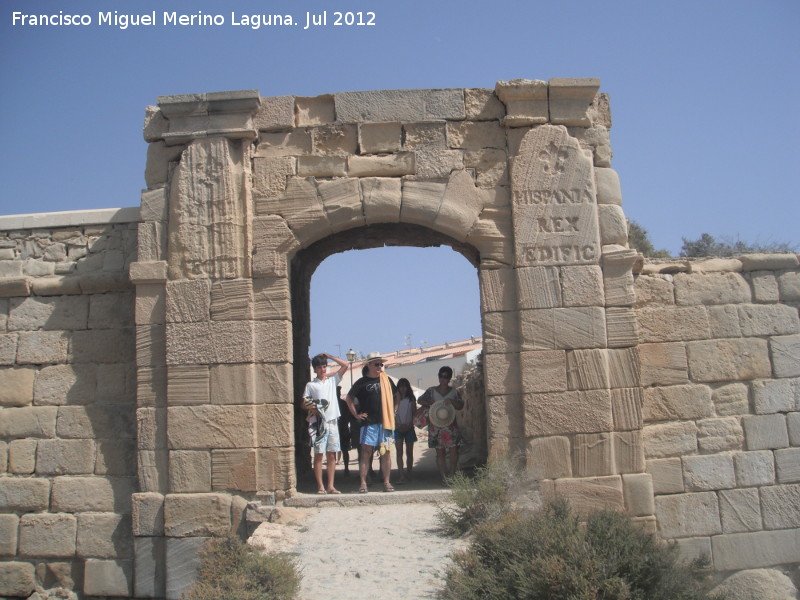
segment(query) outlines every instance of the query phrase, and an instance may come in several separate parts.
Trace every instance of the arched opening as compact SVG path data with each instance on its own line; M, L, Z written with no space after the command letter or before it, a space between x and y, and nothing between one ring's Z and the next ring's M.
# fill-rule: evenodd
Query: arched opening
M295 396L300 394L309 378L310 368L309 355L324 351L343 356L352 346L362 356L372 351L388 352L412 345L418 347L424 339L432 345L482 335L477 269L479 257L475 248L421 226L406 224L386 224L365 227L340 233L321 240L295 254L291 264L291 274L294 384ZM455 264L460 280L472 275L471 282L459 281L460 297L455 301L468 305L469 317L447 329L455 337L440 340L423 331L424 323L415 324L412 315L418 305L427 303L435 318L446 319L455 312L429 303L438 303L441 293L431 293L431 300L424 299L425 289L436 282L431 279L437 268L453 268ZM390 296L396 288L396 273L402 270L404 278L409 278L407 269L398 269L397 260L424 262L421 275L403 286L415 290L416 296L407 297L407 307L402 302L384 301L382 306L371 307L361 299L366 287L378 288L378 295ZM347 273L335 289L317 289L312 278L325 259L335 256L346 264L375 264L376 258L382 265L361 278L358 272ZM305 413L295 406L295 436L297 483L298 490L304 491L313 478L310 473L311 453L304 441ZM312 311L321 301L333 305L333 313L339 316L338 333L333 334L336 338L319 339L319 334L312 335L313 319L327 318ZM365 346L360 347L347 332L366 323L379 330L388 320L392 325L384 325L385 335L362 336ZM415 458L428 450L423 434L415 447ZM351 481L358 481L354 451L351 455ZM342 397L351 387L350 373L342 380ZM353 382L361 376L361 369L357 362L352 374ZM471 427L481 427L485 438L485 418L479 423L473 423ZM407 373L394 374L390 367L388 374L396 381ZM430 369L434 379L439 365L431 363ZM450 248L463 257L448 258ZM347 252L352 250L370 250L370 254ZM434 461L428 461L435 476L436 468ZM392 466L396 468L396 457L392 456ZM343 253L349 253L350 259L344 259ZM329 297L317 300L317 295Z

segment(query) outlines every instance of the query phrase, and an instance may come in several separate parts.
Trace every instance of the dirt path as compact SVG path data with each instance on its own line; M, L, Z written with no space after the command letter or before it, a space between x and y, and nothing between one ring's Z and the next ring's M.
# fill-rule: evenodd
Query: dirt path
M369 494L357 494L358 478L352 474L345 478L337 467L337 486L343 494L317 496L312 481L301 482L297 488L304 491L276 511L274 522L261 524L249 542L264 549L296 553L303 571L300 600L318 600L322 598L340 598L344 600L373 600L386 597L393 600L432 599L443 581L441 575L453 551L466 545L466 541L443 537L437 533L436 502L446 501L449 491L442 485L429 452L421 452L415 463L415 480L405 485L397 485L395 493L383 493L380 483L371 484Z

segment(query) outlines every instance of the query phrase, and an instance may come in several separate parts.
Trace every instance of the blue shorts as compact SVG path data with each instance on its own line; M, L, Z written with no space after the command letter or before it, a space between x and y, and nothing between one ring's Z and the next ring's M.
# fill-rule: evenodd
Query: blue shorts
M316 432L311 427L309 430L315 454L335 453L341 451L339 431L336 420L327 421L324 432L320 436L316 436Z
M388 445L394 442L393 430L385 429L382 425L376 424L374 425L361 425L360 441L362 445L366 445L374 447L379 447L383 443Z

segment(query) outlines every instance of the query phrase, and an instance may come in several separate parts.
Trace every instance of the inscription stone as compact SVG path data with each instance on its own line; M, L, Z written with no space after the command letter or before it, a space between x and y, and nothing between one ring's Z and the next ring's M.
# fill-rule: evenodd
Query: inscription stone
M531 130L523 137L518 154L512 161L512 209L515 239L516 266L595 264L600 260L600 252L595 185L591 160L581 150L578 140L569 136L565 128L545 125Z

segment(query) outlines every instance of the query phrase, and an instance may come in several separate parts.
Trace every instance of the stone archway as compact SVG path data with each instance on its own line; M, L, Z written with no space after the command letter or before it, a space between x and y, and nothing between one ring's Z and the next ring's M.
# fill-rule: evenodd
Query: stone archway
M254 91L163 97L148 116L148 190L143 192L138 261L129 270L137 291L137 342L140 493L133 499L139 513L163 509L153 525L135 530L139 545L160 547L168 566L208 536L236 527L247 499L275 500L295 491L292 403L308 345L307 309L309 276L324 257L341 250L415 239L414 245L447 244L459 250L478 268L485 358L489 455L520 454L548 491L568 493L579 506L626 506L652 521L652 490L644 468L632 269L638 254L628 249L616 174L608 168L607 98L597 94L598 80L515 81L498 83L496 90L423 90L345 93L313 98L262 98ZM183 583L167 569L166 595L173 598Z

